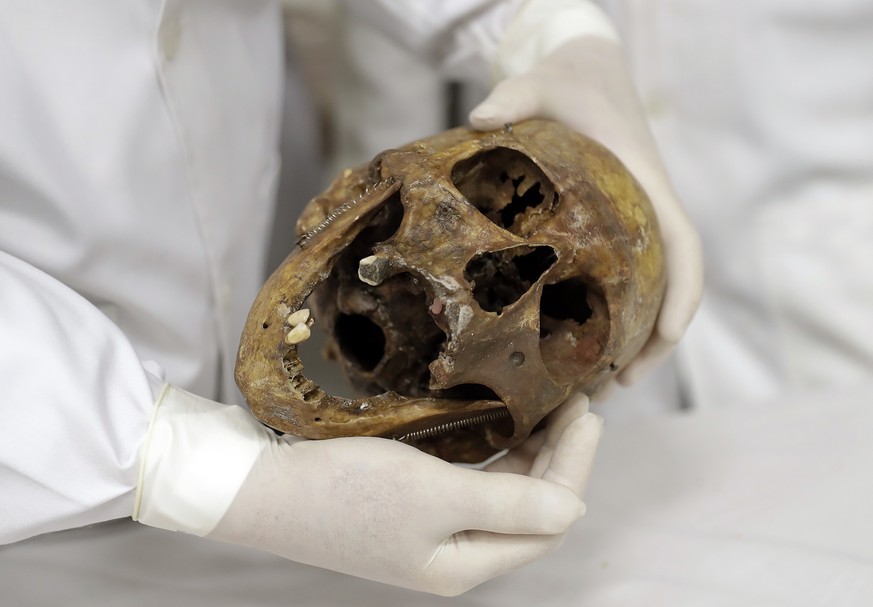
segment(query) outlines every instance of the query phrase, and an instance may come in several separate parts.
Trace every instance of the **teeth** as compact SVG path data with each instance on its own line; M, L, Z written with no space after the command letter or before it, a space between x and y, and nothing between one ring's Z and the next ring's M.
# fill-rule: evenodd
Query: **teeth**
M285 342L289 345L295 345L307 340L310 337L311 333L309 326L305 323L301 323L292 328L285 337Z
M294 327L303 323L306 323L309 319L311 314L309 309L305 308L302 308L290 314L287 319L288 324Z
M310 310L305 307L290 314L287 319L287 324L291 326L291 330L285 335L285 342L290 345L298 344L308 339L311 334L310 327L313 323L311 316Z
M387 276L389 269L389 262L388 258L372 255L360 260L358 274L359 279L369 285L375 286L384 281Z

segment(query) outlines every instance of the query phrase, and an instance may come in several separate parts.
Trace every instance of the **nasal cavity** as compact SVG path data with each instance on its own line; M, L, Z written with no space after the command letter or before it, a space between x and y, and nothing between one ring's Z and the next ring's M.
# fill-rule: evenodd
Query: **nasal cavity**
M502 313L503 309L515 303L553 266L557 258L553 248L546 246L535 247L521 246L505 250L481 253L470 260L465 269L464 277L471 286L474 298L482 310L498 314Z

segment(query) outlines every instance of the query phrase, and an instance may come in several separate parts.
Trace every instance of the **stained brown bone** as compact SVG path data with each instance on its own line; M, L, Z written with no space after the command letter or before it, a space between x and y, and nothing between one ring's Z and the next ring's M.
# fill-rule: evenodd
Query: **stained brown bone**
M553 123L533 121L516 125L511 132L473 133L460 128L382 155L367 169L348 171L308 205L298 224L300 233L312 233L267 282L253 306L242 338L236 378L255 415L273 428L310 438L357 435L398 436L505 406L513 416L511 426L486 425L480 434L465 432L458 445L431 449L454 459L469 459L462 454L484 441L493 449L516 445L550 411L574 390L592 390L623 367L643 345L654 323L664 289L660 243L652 210L642 190L616 159L601 146ZM384 393L361 399L339 399L326 394L305 377L295 347L284 343L284 315L298 308L321 282L314 298L320 322L333 332L338 314L383 310L374 316L389 345L380 362L364 370L346 357L343 362L357 386ZM416 389L397 382L409 379L391 351L408 322L389 303L415 284L438 329L446 335L435 360L413 361L428 368L430 384ZM505 259L548 249L553 258L531 282L493 310L484 310L471 282L483 282L492 264L509 268ZM402 219L394 234L371 245L377 263L359 270L370 286L337 263L390 199L402 202ZM590 316L581 322L540 313L543 290L565 289L577 283L585 287ZM498 398L444 398L459 383L486 386ZM509 205L536 186L544 203L514 210ZM361 197L367 185L375 188Z
M329 228L308 238L306 246L293 252L266 282L250 311L238 352L236 371L236 379L254 415L267 425L281 431L312 439L320 439L341 436L376 436L385 433L385 417L389 412L399 427L412 431L460 418L468 411L485 411L499 407L500 403L477 402L465 403L429 398L404 399L391 392L360 399L348 399L331 396L303 375L303 364L297 352L297 346L285 343L288 316L299 309L315 287L327 277L338 253L367 225L362 219L379 207L386 197L400 188L399 182L384 182L388 184L351 199L358 201L353 208L336 218ZM403 407L395 406L402 401Z

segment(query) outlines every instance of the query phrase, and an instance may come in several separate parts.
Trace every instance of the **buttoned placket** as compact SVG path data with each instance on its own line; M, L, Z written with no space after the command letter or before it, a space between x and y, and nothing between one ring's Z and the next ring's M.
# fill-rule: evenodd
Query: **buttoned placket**
M227 355L228 345L225 338L229 288L219 277L219 265L215 258L215 251L211 248L204 208L197 199L204 194L198 186L199 179L193 155L200 153L197 146L190 141L192 130L185 125L183 113L179 111L176 103L178 94L186 94L177 90L176 81L172 76L172 70L188 59L182 50L184 13L193 7L177 0L164 0L156 37L158 61L157 69L165 102L177 134L177 139L185 165L184 170L189 192L188 201L192 208L209 280L215 330L220 348L220 355L216 361L220 371L215 373L216 381L213 392L219 395L221 391L223 360Z

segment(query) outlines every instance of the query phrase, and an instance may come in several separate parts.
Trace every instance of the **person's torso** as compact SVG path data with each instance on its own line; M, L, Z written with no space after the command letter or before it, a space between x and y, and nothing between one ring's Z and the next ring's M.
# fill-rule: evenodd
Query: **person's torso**
M86 296L125 331L142 359L154 359L166 369L169 380L206 396L236 398L230 370L239 332L252 299L263 280L264 252L278 169L278 140L281 104L282 50L280 9L273 2L142 2L129 3L38 3L0 18L4 51L0 53L0 133L0 247L46 271Z

